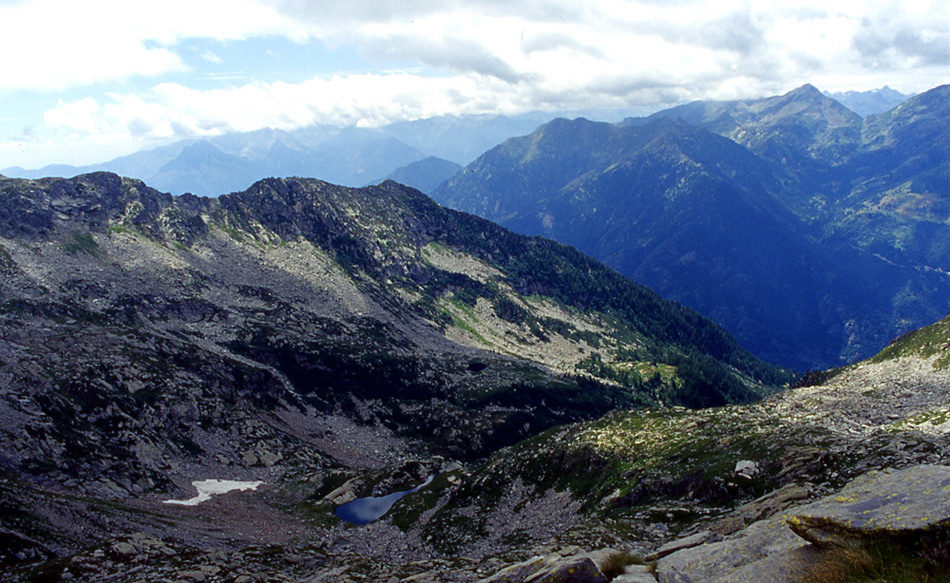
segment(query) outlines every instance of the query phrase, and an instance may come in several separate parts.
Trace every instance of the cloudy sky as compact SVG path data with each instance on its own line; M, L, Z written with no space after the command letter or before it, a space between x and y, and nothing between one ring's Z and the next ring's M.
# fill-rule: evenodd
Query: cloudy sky
M732 99L780 94L809 81L825 91L866 90L887 85L906 93L919 92L950 81L950 12L946 0L789 1L734 0L193 0L0 0L0 65L0 168L15 165L33 168L50 163L91 163L180 138L270 127L289 129L314 123L378 125L393 121L449 114L602 109L642 111L696 99Z

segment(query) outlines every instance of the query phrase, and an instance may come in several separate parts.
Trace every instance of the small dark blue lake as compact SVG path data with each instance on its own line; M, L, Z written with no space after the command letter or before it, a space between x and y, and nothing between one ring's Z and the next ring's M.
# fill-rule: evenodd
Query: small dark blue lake
M398 500L405 496L416 492L432 481L433 476L429 476L425 482L414 488L389 494L385 496L359 498L336 508L335 515L345 521L358 525L363 525L373 521L385 515Z

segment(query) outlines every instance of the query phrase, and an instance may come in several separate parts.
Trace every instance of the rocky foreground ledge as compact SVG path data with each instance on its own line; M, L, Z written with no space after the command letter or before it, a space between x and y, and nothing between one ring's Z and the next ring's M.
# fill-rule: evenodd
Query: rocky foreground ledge
M54 498L56 504L99 505L85 513L71 513L74 524L105 524L114 535L77 553L54 553L39 540L14 540L15 533L0 531L0 559L13 540L21 567L2 574L3 582L258 583L276 581L315 583L367 582L390 583L601 583L821 583L850 580L846 577L813 575L839 555L872 548L900 567L909 564L924 576L890 580L935 583L950 582L950 316L934 326L892 344L879 358L827 374L821 385L794 388L753 405L692 411L676 410L618 412L598 421L555 428L531 441L501 451L480 468L433 459L428 463L407 463L371 474L338 473L337 481L318 487L310 482L270 483L257 491L231 493L186 509L140 499L103 504L94 500ZM402 483L418 484L434 472L439 475L418 496L405 496L386 517L361 527L341 523L332 514L334 505L352 497L391 491ZM14 484L0 478L0 503ZM43 508L32 500L23 508ZM883 581L880 576L853 581Z
M950 467L923 465L899 471L872 471L854 480L839 492L809 504L784 511L755 523L727 538L718 540L710 533L704 540L696 539L696 544L661 558L657 564L657 579L663 583L699 583L754 582L791 583L800 581L811 566L822 560L822 552L836 548L851 549L881 545L893 545L926 553L928 544L950 538Z
M541 554L510 564L493 557L476 561L465 558L424 560L406 564L367 562L364 558L336 554L330 549L313 546L254 545L235 552L217 551L197 552L144 535L127 536L107 547L81 553L23 580L108 582L114 581L203 583L326 582L440 583L445 582L491 583L764 583L799 583L830 551L886 545L946 562L945 546L950 537L950 466L922 465L900 470L871 471L852 481L838 492L802 505L802 489L797 487L776 491L736 510L738 514L770 510L774 513L728 536L707 529L669 542L641 560L616 549L583 550L578 548L538 549Z
M806 577L810 569L823 560L823 553L836 549L856 549L886 545L932 554L939 549L928 548L950 540L950 466L922 465L899 471L887 470L870 472L854 480L839 492L808 504L780 511L725 538L707 530L668 543L646 558L650 565L628 565L621 574L609 577L602 571L610 568L611 550L563 556L539 557L504 569L480 583L600 583L612 580L618 583L642 583L656 581L663 583L797 583ZM761 507L774 503L778 497L771 494L751 504Z

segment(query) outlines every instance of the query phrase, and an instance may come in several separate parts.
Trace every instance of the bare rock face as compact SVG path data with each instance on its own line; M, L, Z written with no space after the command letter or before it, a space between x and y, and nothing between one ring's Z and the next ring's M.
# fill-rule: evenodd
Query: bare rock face
M911 536L940 531L950 532L950 466L921 465L900 471L872 471L855 480L837 494L796 510L787 521L792 530L804 539L821 547L836 546L855 546L875 539Z
M836 494L786 512L779 512L720 541L684 547L691 537L684 538L679 550L660 559L656 567L660 583L750 583L764 581L780 583L797 581L806 568L817 558L821 548L865 545L874 542L890 542L934 535L942 537L950 530L950 466L918 465L901 471L887 470L869 472L854 480Z
M813 552L803 540L795 536L786 526L781 516L757 522L727 539L681 550L661 559L657 565L657 578L662 583L709 583L713 582L750 583L766 581L774 583L792 583L800 573L801 565L809 561Z
M480 583L521 583L526 578L535 574L546 565L545 557L537 556L527 560L508 566L500 570L491 576L482 580Z
M663 545L650 555L645 558L648 560L656 560L682 550L699 546L711 541L715 535L709 531L702 531L693 535L677 539Z
M606 583L608 580L595 562L595 558L586 554L564 557L555 554L545 557L535 557L526 561L509 566L486 579L481 583Z
M579 557L559 562L552 566L526 579L524 583L607 583L607 579L601 571L589 557Z

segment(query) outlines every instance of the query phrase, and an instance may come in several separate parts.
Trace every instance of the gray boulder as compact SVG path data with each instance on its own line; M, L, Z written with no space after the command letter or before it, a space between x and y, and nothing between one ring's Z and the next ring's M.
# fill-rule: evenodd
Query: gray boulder
M859 545L869 541L890 537L914 536L929 532L950 531L950 466L921 465L899 471L887 470L869 472L854 480L837 494L795 510L787 521L792 530L804 539L822 547Z
M720 541L696 545L698 538L672 543L671 547L692 545L661 558L656 566L660 583L792 583L799 580L804 570L818 558L821 549L833 546L858 546L869 542L932 534L943 536L950 531L950 467L923 465L899 471L890 470L869 472L856 479L836 494L794 509L776 512L772 517L760 520ZM762 499L763 508L780 508L808 495L808 489L789 488ZM756 515L761 508L749 514Z
M657 564L657 578L662 583L760 583L766 581L773 583L793 583L799 577L804 566L810 562L814 553L807 543L789 530L781 516L757 522L736 534L718 542L712 542L677 551L659 560Z
M569 558L559 561L550 567L524 580L524 583L607 583L607 579L590 557L583 556Z
M700 546L714 539L719 540L714 533L705 530L693 535L673 540L663 545L651 554L644 558L648 561L654 561L684 549Z
M537 556L522 562L507 566L489 577L481 580L480 583L521 583L527 578L537 573L548 564L543 557Z
M537 557L507 567L488 578L481 581L481 583L607 583L607 579L589 555L581 555L565 557L555 554L544 557Z

